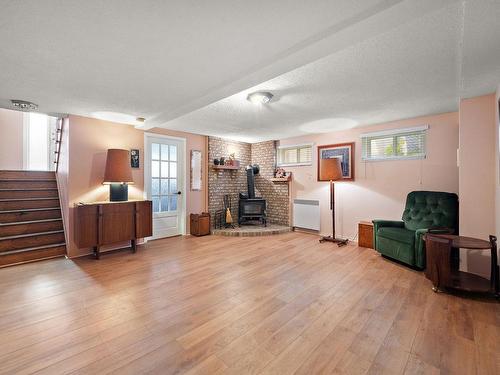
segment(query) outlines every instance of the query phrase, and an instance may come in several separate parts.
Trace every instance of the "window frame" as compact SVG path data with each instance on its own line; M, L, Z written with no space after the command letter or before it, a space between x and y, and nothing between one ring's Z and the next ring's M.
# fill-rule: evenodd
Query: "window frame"
M419 160L427 158L427 139L429 126L426 125L408 128L401 128L381 131L361 134L361 142L362 150L361 154L363 162L380 161L407 160ZM423 144L422 154L416 155L401 155L393 154L392 156L382 157L371 157L371 141L377 139L392 138L393 144L393 150L397 150L398 142L399 138L406 135L419 135L423 134L423 139L422 146Z
M288 167L311 166L313 163L313 149L314 143L303 143L301 144L285 145L281 145L276 147L276 167ZM297 160L299 157L299 149L309 147L311 152L311 160L308 162L286 163L280 163L280 150L295 149L297 152Z

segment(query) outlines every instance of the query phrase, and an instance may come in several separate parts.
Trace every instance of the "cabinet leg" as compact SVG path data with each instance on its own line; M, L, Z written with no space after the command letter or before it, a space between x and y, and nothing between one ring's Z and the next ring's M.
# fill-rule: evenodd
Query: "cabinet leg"
M132 241L131 239L131 244L132 252L135 253L136 253L137 249L137 246L136 241L134 238Z
M99 260L100 258L100 250L98 246L94 247L94 256L96 260Z

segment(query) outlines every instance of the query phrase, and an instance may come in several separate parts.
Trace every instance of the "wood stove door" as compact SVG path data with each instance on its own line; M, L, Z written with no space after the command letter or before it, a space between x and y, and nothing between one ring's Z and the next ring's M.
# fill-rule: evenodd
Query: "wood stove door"
M148 199L152 200L153 208L153 239L185 234L185 170L184 166L185 150L185 140L155 135L146 134L145 177L145 184Z

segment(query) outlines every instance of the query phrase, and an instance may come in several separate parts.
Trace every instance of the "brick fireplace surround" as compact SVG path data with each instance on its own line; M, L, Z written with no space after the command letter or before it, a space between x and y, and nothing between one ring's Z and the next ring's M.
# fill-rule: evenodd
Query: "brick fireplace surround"
M282 225L289 225L290 208L289 203L289 183L276 182L270 181L274 176L276 162L275 141L271 141L249 144L251 143L237 142L215 137L209 137L208 146L208 161L210 165L208 179L209 211L213 217L216 210L223 209L223 195L230 194L232 206L231 213L236 222L238 215L238 193L247 193L247 180L245 167L250 164L259 164L260 172L255 178L256 195L267 200L267 223ZM222 156L227 158L231 153L235 153L235 158L240 161L240 170L216 170L212 168L213 160Z

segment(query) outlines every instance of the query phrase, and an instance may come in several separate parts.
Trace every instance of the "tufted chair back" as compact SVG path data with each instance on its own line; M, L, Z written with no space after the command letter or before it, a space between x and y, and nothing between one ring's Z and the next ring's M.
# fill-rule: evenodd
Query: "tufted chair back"
M425 191L413 191L408 194L406 202L406 206L402 218L406 229L416 231L414 230L432 227L442 227L453 228L457 233L458 225L458 196L452 193Z

